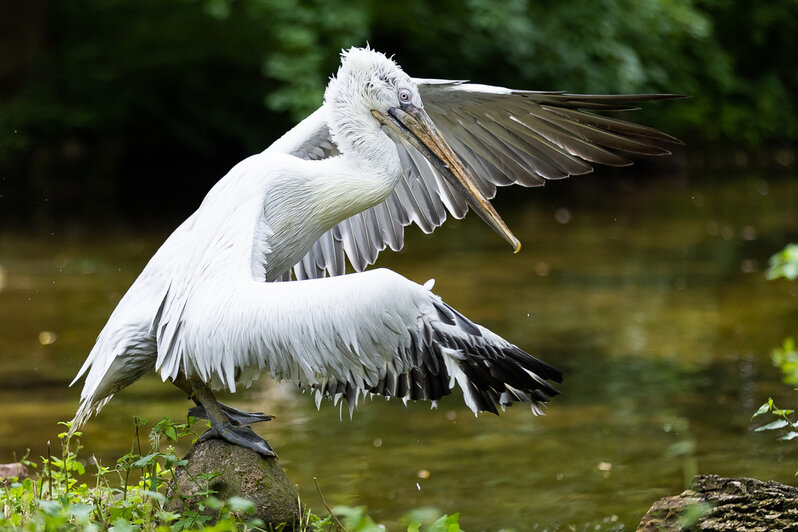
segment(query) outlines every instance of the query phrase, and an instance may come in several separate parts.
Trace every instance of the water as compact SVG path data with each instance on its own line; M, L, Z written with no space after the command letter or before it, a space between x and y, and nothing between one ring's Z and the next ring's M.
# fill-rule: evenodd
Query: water
M404 254L384 253L379 262L418 282L436 277L435 291L465 314L565 371L565 382L543 418L517 405L501 416L472 416L456 395L446 398L439 409L379 399L363 403L352 420L328 403L317 412L310 397L265 380L225 401L243 408L262 409L279 417L260 429L280 455L281 463L307 503L323 512L314 483L315 476L329 504L368 505L373 516L391 528L407 510L425 505L460 514L466 530L556 530L633 529L654 499L682 491L686 478L696 472L792 481L798 465L798 446L752 430L751 413L770 396L785 406L798 406L769 360L769 351L786 336L798 334L798 283L764 281L767 258L789 241L798 241L798 179L761 172L652 178L627 172L619 176L588 176L541 190L506 192L499 210L525 246L518 256L477 220L451 221L431 237L410 229ZM0 233L0 462L12 461L30 447L33 457L46 453L46 440L56 441L57 422L72 417L80 390L67 387L111 310L169 230L85 232L60 228L45 236ZM133 416L183 418L188 403L178 390L151 376L120 393L85 430L83 453L110 463L131 448Z

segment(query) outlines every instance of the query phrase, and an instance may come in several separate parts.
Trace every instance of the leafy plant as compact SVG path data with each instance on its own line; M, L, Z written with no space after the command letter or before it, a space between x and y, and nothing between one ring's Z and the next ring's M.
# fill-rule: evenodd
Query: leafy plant
M774 364L781 369L784 383L798 387L798 351L793 337L788 337L783 340L782 346L774 348L771 352L771 358ZM770 266L765 273L766 278L771 280L785 278L794 281L798 276L798 244L789 244L781 251L773 255L769 261Z
M195 420L190 418L184 423L176 423L166 417L155 425L149 433L150 448L147 454L142 454L139 432L147 421L139 419L134 420L135 436L130 452L120 458L114 468L101 465L94 456L90 462L96 470L87 483L86 468L77 456L81 446L78 439L82 433L70 434L66 431L58 435L62 449L61 457L49 455L41 458L41 472L37 479L10 482L0 492L0 529L32 531L47 530L87 530L110 529L118 531L192 530L202 528L209 530L241 530L252 529L263 523L247 519L253 504L238 498L222 501L215 499L209 490L200 494L204 499L203 505L216 511L216 523L211 527L204 527L213 518L187 509L181 513L167 510L167 490L174 476L175 469L187 462L178 458L172 444L182 437L196 436L192 427ZM25 461L29 467L39 467L35 463ZM70 423L62 423L68 430Z
M130 452L118 459L115 467L103 466L93 455L88 463L96 471L89 473L77 454L82 448L79 442L80 431L70 435L68 430L58 435L61 445L61 455L41 457L39 477L0 483L0 529L21 532L57 531L94 531L106 529L116 532L141 531L145 532L186 531L202 530L212 532L248 531L281 532L286 525L266 528L261 520L252 518L255 504L239 496L220 501L211 488L195 493L197 512L184 503L182 511L175 510L174 498L169 491L177 469L187 463L175 454L174 443L183 438L196 438L194 417L183 423L177 423L166 417L153 426L149 433L149 449L142 451L140 433L147 421L136 417L134 421L135 433ZM297 531L302 532L368 532L385 530L366 513L365 507L338 506L326 517L316 516L310 509L304 508ZM422 513L410 513L406 518L408 532L460 532L457 515L441 515L436 509ZM39 469L39 465L25 456L21 462L31 469ZM208 481L217 474L210 473L194 480ZM71 423L60 423L69 429Z
M789 244L781 251L775 254L770 258L769 267L765 274L766 278L770 280L781 278L786 278L794 281L798 276L798 244Z
M751 418L768 413L776 419L762 426L756 428L755 431L759 432L769 430L776 430L780 431L784 429L789 431L780 438L786 440L791 440L798 437L798 422L793 419L795 411L790 409L782 409L776 406L771 398L758 409Z
M783 382L789 385L798 386L798 350L796 350L796 346L794 338L788 336L783 342L782 346L774 348L771 352L771 358L775 365L781 369Z
M791 440L798 437L798 421L795 416L795 411L791 409L783 409L776 406L770 397L767 402L761 405L751 418L766 414L770 414L772 421L755 429L756 432L769 431L777 431L783 434L780 439ZM773 362L781 371L783 380L787 385L798 386L798 354L794 338L790 337L783 340L782 346L774 348L771 352L771 358ZM771 279L786 278L793 281L798 277L798 244L789 244L781 251L770 258L770 266L766 272L766 278ZM798 471L794 474L798 476Z

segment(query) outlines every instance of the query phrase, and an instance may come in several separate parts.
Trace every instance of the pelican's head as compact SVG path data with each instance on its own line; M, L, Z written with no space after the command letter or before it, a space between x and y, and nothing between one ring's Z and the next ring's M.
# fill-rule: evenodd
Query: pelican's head
M353 48L342 52L342 63L336 76L331 79L325 93L325 104L330 106L336 121L331 129L334 139L339 145L348 143L341 137L347 133L360 132L364 127L380 129L384 133L405 141L418 150L461 195L485 222L513 246L517 253L521 245L489 202L480 192L472 175L440 133L425 110L416 84L395 62L381 53L368 48ZM359 141L350 139L350 145Z
M338 119L343 114L348 113L372 119L371 110L376 110L384 113L405 103L411 103L422 108L421 100L415 83L394 61L383 54L369 48L353 48L341 52L341 65L336 76L331 79L325 94L325 102L334 109Z

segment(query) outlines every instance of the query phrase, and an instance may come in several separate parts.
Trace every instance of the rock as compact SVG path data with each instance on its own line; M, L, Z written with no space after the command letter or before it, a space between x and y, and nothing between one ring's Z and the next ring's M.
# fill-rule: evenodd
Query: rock
M20 481L30 477L30 472L28 468L21 463L9 463L7 464L0 464L0 485L4 484L7 478L16 477Z
M726 478L715 475L699 475L693 478L690 488L679 495L657 500L644 517L637 530L646 532L691 530L706 531L737 531L764 532L774 530L798 532L798 488L773 481L764 482L748 478Z
M197 504L203 502L202 497L195 494L209 488L217 492L214 496L223 501L235 496L254 502L255 512L250 516L262 519L266 530L283 523L288 523L286 531L293 530L293 524L299 522L298 494L275 458L266 458L251 450L215 438L194 444L186 457L188 464L176 471L175 482L170 490L168 510L182 512L188 508L197 511ZM210 481L200 479L201 474L220 473ZM216 515L215 511L206 508L203 514Z

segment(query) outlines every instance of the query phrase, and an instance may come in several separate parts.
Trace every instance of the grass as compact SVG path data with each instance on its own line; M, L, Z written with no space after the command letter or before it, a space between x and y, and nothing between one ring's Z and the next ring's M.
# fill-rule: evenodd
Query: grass
M78 454L82 449L79 441L80 433L69 434L69 423L62 423L67 430L58 435L61 448L60 456L53 456L48 445L48 455L36 462L24 457L22 463L36 473L31 478L0 481L0 529L31 532L46 531L88 531L111 530L115 532L140 531L261 531L278 532L292 529L284 524L275 527L253 517L254 504L240 496L221 501L210 488L193 495L191 500L170 491L176 470L187 463L176 455L173 444L182 438L196 439L195 418L179 424L165 417L149 430L148 449L143 452L140 435L146 421L139 419L134 420L135 433L130 452L118 459L115 467L102 466L93 455L85 464ZM302 532L373 532L386 530L367 514L365 507L337 507L330 509L324 503L329 515L322 517L301 505L301 522L293 529ZM458 515L441 515L436 510L422 508L408 513L403 520L407 525L408 532L459 532ZM210 474L194 480L210 480L216 474Z

